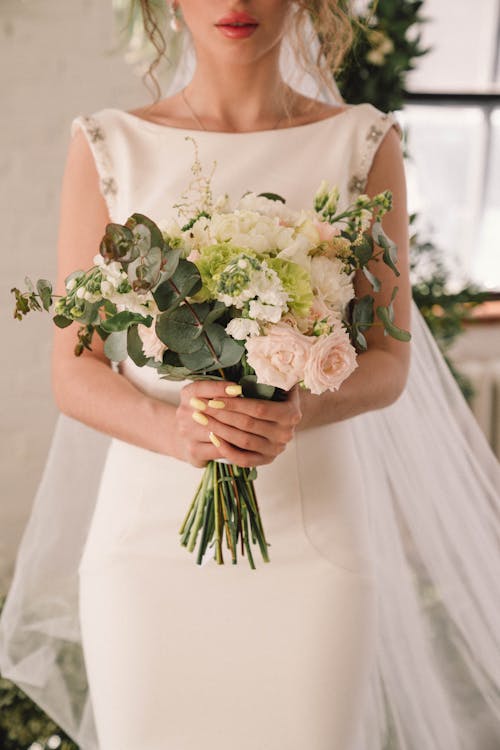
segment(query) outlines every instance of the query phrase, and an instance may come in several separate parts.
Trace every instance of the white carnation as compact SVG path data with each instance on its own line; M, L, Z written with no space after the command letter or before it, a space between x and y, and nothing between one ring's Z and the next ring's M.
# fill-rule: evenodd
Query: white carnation
M251 249L260 253L264 253L284 248L291 242L295 229L280 225L279 219L262 215L258 212L243 210L237 210L232 213L214 213L210 222L209 231L211 243L231 242L233 245Z
M249 304L249 315L253 318L266 322L276 323L279 322L282 316L283 310L281 306L263 303L258 300L252 300Z
M310 270L311 258L308 253L314 246L308 236L304 234L298 234L285 248L278 253L278 257L294 262L309 271Z
M233 318L228 324L225 329L227 334L238 340L244 340L250 336L259 335L260 333L260 328L257 321L247 318Z
M350 276L343 272L343 264L339 259L335 258L331 259L323 256L315 256L311 262L311 280L313 291L321 296L327 305L331 307L334 311L343 312L347 304L354 296L354 289Z
M295 225L299 216L298 212L291 209L287 206L282 201L269 199L263 196L259 196L255 193L249 192L241 198L237 205L237 209L258 212L272 218L276 217L288 225Z

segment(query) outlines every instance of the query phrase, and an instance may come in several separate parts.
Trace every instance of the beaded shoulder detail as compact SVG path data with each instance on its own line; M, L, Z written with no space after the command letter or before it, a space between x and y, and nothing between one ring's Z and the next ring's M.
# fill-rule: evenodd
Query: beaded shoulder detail
M394 126L401 140L403 137L403 132L401 127L395 116L392 112L387 113L383 113L379 111L379 115L375 121L364 125L364 132L361 136L360 141L360 154L359 158L356 162L355 170L350 179L348 184L348 188L350 195L350 199L354 199L365 190L369 172L377 149L382 139L390 127Z
M91 115L80 115L73 120L71 126L72 136L79 126L86 137L92 152L99 177L101 194L102 194L106 202L111 217L113 215L118 191L118 187L116 179L114 175L114 168L107 141L106 132L96 117Z

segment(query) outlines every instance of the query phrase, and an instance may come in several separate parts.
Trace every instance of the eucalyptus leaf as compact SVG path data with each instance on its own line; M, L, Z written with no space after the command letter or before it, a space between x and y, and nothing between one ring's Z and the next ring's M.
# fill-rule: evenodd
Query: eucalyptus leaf
M105 233L101 241L99 250L101 255L106 259L119 261L125 265L133 261L139 256L139 251L134 242L134 236L131 230L126 226L115 223L110 223L106 225Z
M101 301L93 303L86 300L84 302L83 315L78 318L78 322L83 325L97 325L101 323L99 312Z
M385 233L380 222L375 222L372 227L372 236L374 240L383 250L383 260L394 272L396 276L401 275L396 265L397 261L397 246Z
M243 396L250 398L257 398L271 400L276 390L274 386L267 385L259 383L256 375L247 375L241 378L239 382L242 387Z
M153 291L153 296L159 309L163 312L172 310L179 305L186 297L194 295L201 288L202 284L200 275L196 265L182 258L178 263L177 267L171 278L164 281Z
M134 235L141 238L149 236L149 246L156 246L163 250L164 244L163 235L157 224L148 217L139 213L133 213L127 220L125 226L131 229ZM145 229L147 229L147 234L145 233Z
M364 232L362 236L362 240L360 244L353 245L353 250L354 254L358 261L361 267L365 266L373 256L374 248L373 238L368 232Z
M34 286L32 280L27 276L25 276L24 282L29 292L33 293L34 291Z
M141 323L148 326L152 323L152 316L145 316L139 313L124 310L101 322L101 326L104 331L113 332L124 331L131 325L137 323Z
M357 327L368 327L372 325L374 320L373 305L373 299L370 294L365 296L356 301L353 307L352 318L353 325Z
M157 317L156 326L156 334L164 344L175 352L182 353L191 353L201 348L203 341L201 338L203 327L197 319L188 305L183 305L170 311L163 312Z
M216 366L217 359L212 352L205 341L203 341L202 346L196 351L192 353L182 353L179 355L182 365L186 367L191 372L203 372L211 369Z
M182 363L180 357L177 353L167 349L163 355L163 364L172 366L177 367L181 367ZM159 367L163 366L160 363Z
M113 332L109 334L104 343L104 353L109 359L115 362L119 362L125 360L128 354L127 347L127 336L126 331Z
M142 367L148 364L153 358L148 357L144 354L142 341L139 335L137 325L131 325L127 331L127 346L128 354L136 366Z
M43 279L39 279L36 284L37 290L40 296L43 307L48 312L52 303L52 287L51 283L47 280Z
M190 377L190 372L187 368L181 367L177 367L169 365L162 365L158 370L159 376L160 374L160 379L164 379L176 381L181 381L185 380Z
M157 282L160 271L162 259L162 253L159 247L154 246L150 248L145 256L141 256L138 264L136 268L136 277L141 280L147 281L151 286Z
M173 275L177 268L179 263L181 250L172 248L167 245L165 250L163 254L163 266L161 270L161 275L162 281L168 279Z
M411 334L407 331L398 327L392 322L388 308L383 306L377 306L376 311L377 315L384 325L384 331L395 339L406 342L411 341Z
M355 333L355 341L362 350L366 351L368 347L367 345L367 341L364 335L361 331L357 329Z
M57 327L61 328L65 328L72 324L74 321L71 319L59 314L53 317L53 321Z
M150 230L144 223L140 223L132 228L132 232L135 246L138 250L141 256L146 256L152 246L152 239Z
M222 351L219 357L218 366L222 369L234 366L240 362L242 357L245 352L245 348L231 337L226 335L223 341Z
M222 327L217 324L212 324L203 331L198 350L192 352L180 353L180 358L184 366L190 368L193 372L196 371L208 370L220 367L219 358L223 350L224 341L228 336Z
M362 267L362 271L365 276L371 284L375 292L379 292L381 288L381 284L379 279L366 267Z
M206 326L207 325L214 322L220 318L228 309L224 303L220 301L211 302L212 308L206 316L204 321Z
M65 279L65 283L66 289L68 284L68 283L74 279L77 280L82 277L85 276L85 272L82 270L75 270L75 271L68 275Z
M270 200L275 201L279 201L285 204L286 202L284 198L278 194L271 192L263 192L258 194L258 197L264 197Z
M103 306L106 313L108 317L110 317L114 315L118 312L116 304L108 300L105 300Z

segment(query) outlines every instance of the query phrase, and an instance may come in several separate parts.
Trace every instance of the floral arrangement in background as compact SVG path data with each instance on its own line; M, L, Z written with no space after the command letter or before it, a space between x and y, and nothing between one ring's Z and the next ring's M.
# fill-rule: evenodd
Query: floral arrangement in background
M336 81L343 98L350 103L369 102L385 112L397 110L403 107L405 96L405 85L407 73L415 68L415 60L429 52L431 48L422 46L418 27L427 20L420 12L425 0L370 0L363 11L352 20L355 42L343 62L341 70L336 74Z

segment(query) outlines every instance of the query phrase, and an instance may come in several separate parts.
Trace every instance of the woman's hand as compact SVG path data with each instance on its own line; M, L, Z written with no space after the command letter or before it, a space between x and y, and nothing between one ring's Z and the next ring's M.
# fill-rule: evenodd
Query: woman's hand
M241 398L241 387L226 381L199 380L185 386L181 391L181 400L176 412L177 429L180 443L179 448L180 457L198 467L204 467L208 461L222 457L239 466L250 467L271 463L286 447L302 417L298 388L291 389L286 401L278 402L249 398Z

